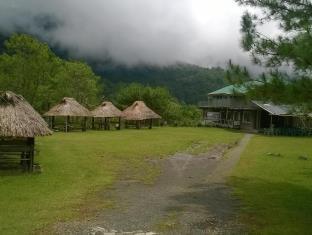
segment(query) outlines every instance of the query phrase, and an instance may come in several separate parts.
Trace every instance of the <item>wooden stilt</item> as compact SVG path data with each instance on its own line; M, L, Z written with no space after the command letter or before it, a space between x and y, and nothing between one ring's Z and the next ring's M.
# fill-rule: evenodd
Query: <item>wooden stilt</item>
M149 129L152 129L153 120L151 118L149 121Z
M83 121L82 125L83 123L82 127L82 131L86 131L86 129L87 117L83 117Z
M257 112L257 116L256 125L256 129L260 129L260 118L261 120L260 111L259 110L255 111Z
M67 133L69 130L69 116L66 116L65 121L65 132Z
M239 114L240 115L239 119L240 117L240 129L242 127L243 113L242 109Z
M94 131L95 127L95 119L96 118L92 117L92 128Z
M105 116L104 123L104 129L107 130L107 118Z
M54 129L55 127L55 118L53 115L51 118L51 129Z
M102 131L103 127L103 118L102 117L100 118L99 129L101 129Z
M227 126L228 122L228 109L226 109L226 118L225 123Z
M31 151L28 154L29 161L28 162L28 169L29 171L33 171L34 159L34 138L27 138L27 145L31 147Z
M110 118L107 118L107 130L110 130Z
M119 117L118 120L118 130L121 130L121 117Z

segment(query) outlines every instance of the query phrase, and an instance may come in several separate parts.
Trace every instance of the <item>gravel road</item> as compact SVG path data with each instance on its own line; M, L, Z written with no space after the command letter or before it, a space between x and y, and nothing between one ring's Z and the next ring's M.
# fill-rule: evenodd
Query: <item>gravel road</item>
M204 234L244 234L244 226L238 223L237 212L240 205L239 201L231 196L231 190L226 184L226 178L237 163L242 152L248 143L252 135L246 134L238 144L229 150L229 145L222 145L214 146L209 152L195 156L183 153L178 153L166 159L159 160L160 167L162 172L154 184L148 185L133 181L119 181L111 190L101 193L102 198L113 198L118 202L118 206L113 209L106 209L100 212L95 217L90 218L86 221L74 221L56 225L54 233L61 234L152 234L193 234L197 235ZM223 157L225 152L228 152L225 158Z

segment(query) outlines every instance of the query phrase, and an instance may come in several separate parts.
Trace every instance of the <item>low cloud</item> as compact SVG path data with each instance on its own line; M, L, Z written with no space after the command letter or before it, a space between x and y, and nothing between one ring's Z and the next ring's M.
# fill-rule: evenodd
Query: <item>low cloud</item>
M166 65L178 62L184 62L207 66L223 66L230 59L237 63L248 65L250 60L248 54L244 53L240 47L240 19L244 9L231 0L210 1L206 0L96 0L89 1L79 0L1 0L0 5L0 31L6 33L21 31L37 35L47 41L52 45L57 45L66 50L74 57L82 57L100 60L108 56L117 61L129 65L134 65L140 63L148 63L160 65Z

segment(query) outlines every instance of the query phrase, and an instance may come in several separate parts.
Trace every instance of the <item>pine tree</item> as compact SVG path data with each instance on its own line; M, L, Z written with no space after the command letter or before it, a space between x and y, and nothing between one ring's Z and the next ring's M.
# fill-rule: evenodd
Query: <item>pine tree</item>
M242 39L241 43L244 50L251 53L254 63L271 69L270 74L263 74L259 79L264 82L264 86L251 90L249 95L253 97L280 103L294 104L306 112L311 112L312 108L312 4L311 0L236 0L239 4L262 10L259 14L247 12L242 16L242 26L241 24ZM228 77L233 82L250 79L249 74L239 67L230 63L229 66ZM278 23L280 31L279 35L275 36L266 35L262 33L260 27L272 23ZM293 69L295 75L289 76L279 71L280 66L288 66Z

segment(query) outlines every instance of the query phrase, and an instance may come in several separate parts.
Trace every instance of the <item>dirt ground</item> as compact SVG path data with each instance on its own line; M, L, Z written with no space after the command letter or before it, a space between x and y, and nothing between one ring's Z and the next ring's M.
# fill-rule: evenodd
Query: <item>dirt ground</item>
M159 161L161 170L161 174L154 184L150 185L145 185L137 182L129 181L119 181L111 190L101 193L102 198L114 198L118 203L118 207L99 212L96 216L85 221L76 221L55 225L55 233L60 234L170 234L193 234L197 235L204 234L244 234L244 226L238 223L237 210L240 205L239 201L231 196L231 190L226 184L226 178L238 161L240 156L250 139L252 135L246 134L236 147L229 149L229 145L220 145L216 146L206 153L195 156L183 153L178 153L168 158ZM225 157L224 152L228 152Z

